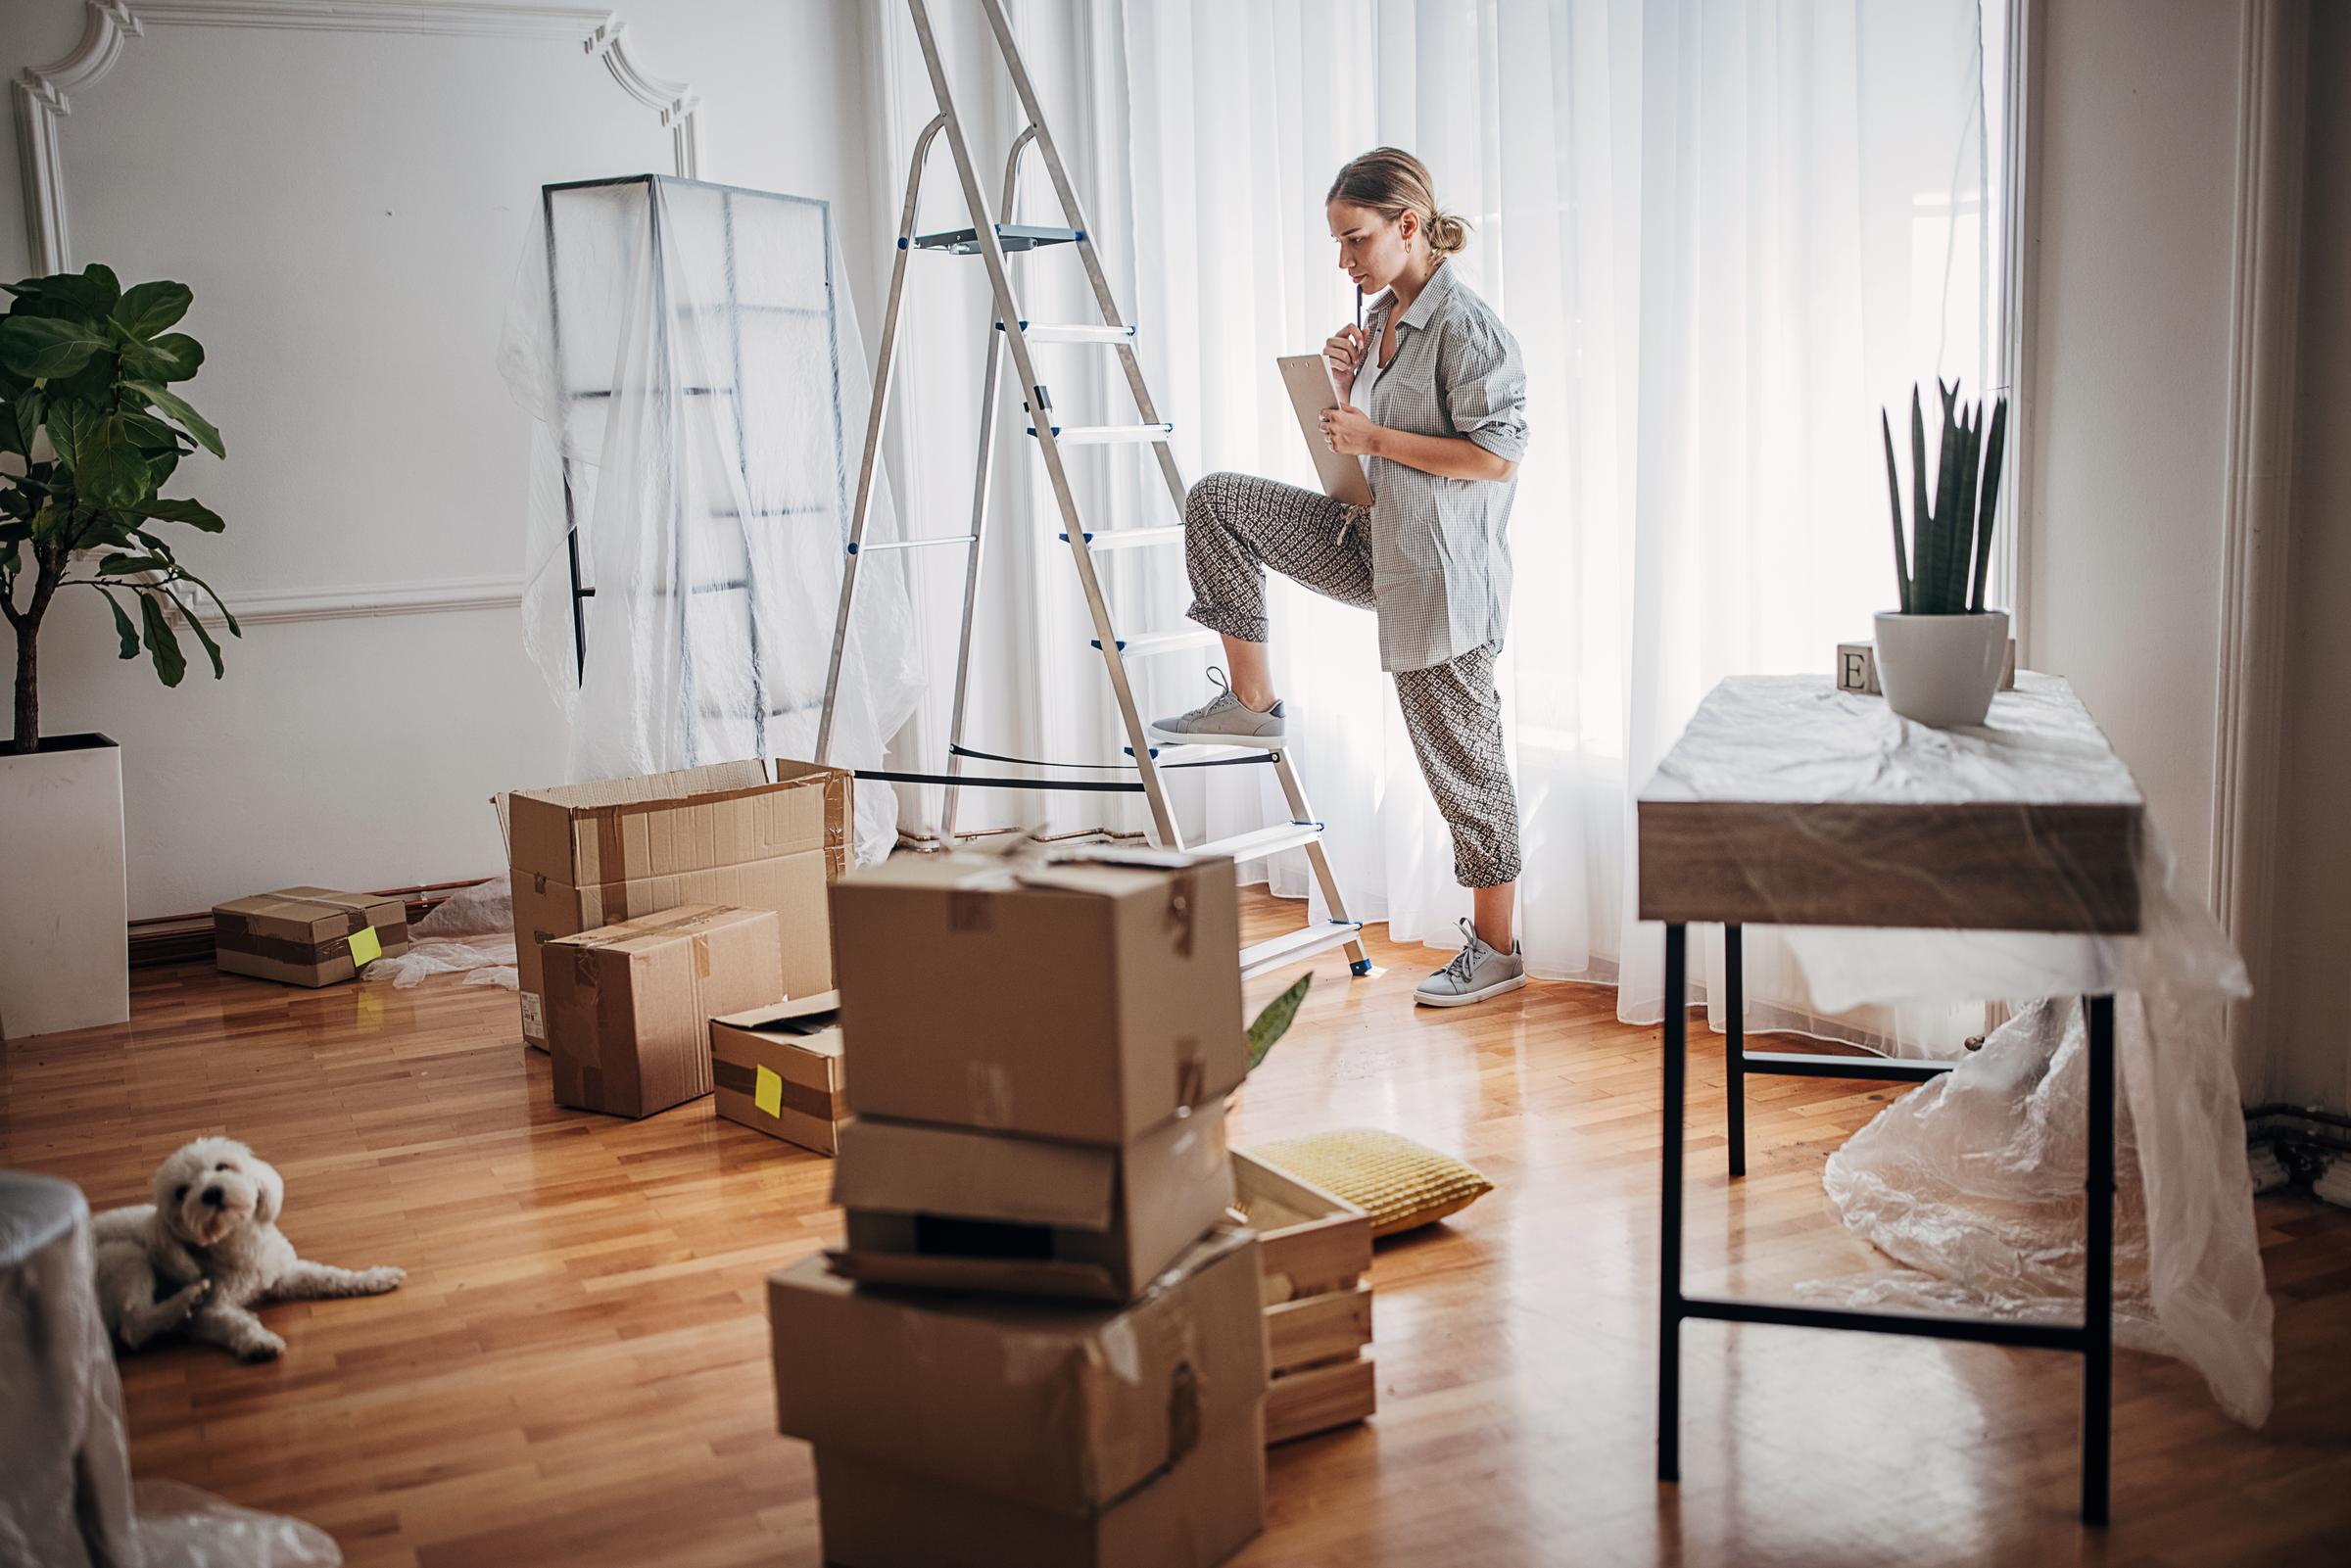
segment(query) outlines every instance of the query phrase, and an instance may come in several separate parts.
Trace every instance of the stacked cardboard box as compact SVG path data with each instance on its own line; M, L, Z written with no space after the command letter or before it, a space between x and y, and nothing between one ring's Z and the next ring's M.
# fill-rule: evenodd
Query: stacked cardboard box
M852 776L841 770L778 760L772 782L766 763L747 760L668 773L510 793L500 802L509 849L523 1032L527 1045L548 1049L543 949L547 943L638 917L696 903L774 911L780 926L779 972L764 999L819 993L833 986L824 886L848 868Z
M770 1280L781 1428L814 1443L827 1560L854 1565L993 1564L1207 1568L1239 1547L1262 1524L1267 1345L1257 1236L1224 1222L1235 1194L1223 1105L1246 1072L1232 862L1163 857L1030 860L963 853L902 858L836 883L831 902L853 1118L840 1127L835 1195L847 1213L845 1246Z

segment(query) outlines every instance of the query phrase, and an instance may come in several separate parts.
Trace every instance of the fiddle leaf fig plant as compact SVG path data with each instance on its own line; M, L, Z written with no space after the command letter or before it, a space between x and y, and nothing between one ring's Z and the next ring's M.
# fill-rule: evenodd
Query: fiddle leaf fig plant
M221 434L171 388L197 375L205 351L194 338L172 329L188 309L193 293L180 283L160 280L122 289L111 269L94 263L83 270L2 285L13 300L0 325L0 608L17 639L13 750L33 752L39 740L37 638L58 593L80 586L102 596L113 615L122 659L135 659L144 647L164 685L176 687L187 669L174 620L194 634L217 678L223 673L220 647L185 595L191 588L210 597L230 634L242 637L238 623L209 585L182 565L158 525L171 524L218 534L223 520L197 500L160 495L182 458L200 448L224 457Z

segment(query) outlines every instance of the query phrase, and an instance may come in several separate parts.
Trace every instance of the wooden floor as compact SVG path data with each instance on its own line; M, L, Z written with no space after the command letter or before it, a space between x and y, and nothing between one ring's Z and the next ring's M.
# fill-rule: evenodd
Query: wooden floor
M1925 1341L1698 1323L1685 1328L1683 1484L1652 1481L1658 1031L1617 1024L1609 991L1545 984L1468 1011L1415 1010L1409 990L1442 955L1374 943L1379 973L1358 981L1326 956L1299 1025L1240 1096L1237 1143L1354 1123L1389 1127L1473 1159L1499 1189L1450 1225L1383 1248L1374 1272L1381 1414L1370 1425L1273 1451L1267 1533L1236 1560L1249 1565L1807 1564L2248 1564L2344 1562L2351 1551L2351 1215L2291 1196L2258 1206L2278 1320L2278 1414L2262 1434L2232 1427L2182 1366L2125 1353L2116 1371L2114 1528L2088 1533L2075 1524L2077 1359ZM127 1357L121 1369L138 1474L172 1477L330 1529L353 1564L817 1563L819 1556L807 1451L775 1434L761 1282L838 1233L826 1162L715 1118L707 1100L636 1124L552 1107L546 1059L521 1051L512 993L439 980L410 991L350 985L310 993L189 968L137 975L132 1024L8 1045L0 1053L0 1164L70 1176L100 1206L142 1198L147 1171L185 1137L220 1131L248 1140L289 1178L286 1229L308 1257L410 1271L393 1297L270 1308L289 1354L259 1368L187 1345ZM1869 1263L1823 1210L1818 1164L1894 1091L1835 1081L1766 1078L1751 1083L1751 1176L1723 1178L1719 1057L1703 1037L1693 1064L1689 1287L1764 1295ZM1296 919L1257 896L1248 919L1262 928Z

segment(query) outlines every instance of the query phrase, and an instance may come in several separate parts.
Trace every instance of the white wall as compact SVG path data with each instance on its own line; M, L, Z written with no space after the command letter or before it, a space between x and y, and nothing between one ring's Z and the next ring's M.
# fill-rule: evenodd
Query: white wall
M2239 6L2211 0L2040 0L2040 111L2032 141L2039 216L2031 394L2032 488L2023 537L2030 587L2022 642L2031 666L2067 676L2138 780L2155 822L2178 853L2186 887L2203 891L2211 863L2223 504L2229 383L2231 249L2235 188Z
M187 393L225 433L230 460L186 463L173 490L205 499L231 526L183 552L237 606L291 613L251 626L217 684L200 662L176 692L116 657L110 620L93 597L60 601L42 641L44 732L104 731L123 743L133 917L203 909L218 899L296 881L374 888L482 875L504 865L488 794L560 780L561 718L521 647L512 593L520 572L529 429L495 370L496 339L532 207L543 181L671 168L670 134L571 39L150 24L104 77L74 92L61 131L72 264L104 260L128 281L168 275L196 291L186 328L207 344L209 363ZM865 7L851 0L618 0L631 58L646 72L691 83L702 98L702 178L833 199L860 302L878 295L877 203L863 150ZM14 0L0 9L0 65L8 75L66 57L82 30L79 0ZM389 591L397 597L457 596L467 607L369 617L346 611ZM29 270L21 203L0 201L0 267ZM0 167L16 168L15 126L6 124Z
M2351 833L2342 801L2351 767L2351 101L2339 89L2351 76L2351 7L2322 3L2313 8L2309 57L2309 140L2307 144L2290 614L2284 713L2286 751L2278 832L2266 1081L2247 1088L2254 1097L2351 1110L2351 1043L2344 1028L2351 989Z

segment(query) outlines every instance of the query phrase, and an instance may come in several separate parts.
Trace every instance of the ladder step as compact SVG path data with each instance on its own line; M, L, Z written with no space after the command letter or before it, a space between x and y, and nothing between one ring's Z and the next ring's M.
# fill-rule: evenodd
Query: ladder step
M1147 635L1115 641L1119 649L1127 658L1145 657L1218 643L1218 634L1204 627L1195 630ZM1099 640L1089 640L1090 645L1099 650L1102 644Z
M847 545L847 552L852 554L877 552L952 545L968 545L975 542L977 535L966 534L958 536L939 536L865 543L862 546L853 541Z
M1221 839L1211 840L1189 848L1194 854L1226 856L1237 861L1247 861L1304 845L1319 838L1323 827L1322 823L1309 821L1284 823Z
M1112 344L1131 342L1138 331L1134 325L1095 324L1041 324L1022 320L1020 326L1025 338L1032 343L1093 343ZM1004 331L1004 323L998 320L996 330Z
M1362 923L1353 921L1332 921L1306 927L1271 939L1242 947L1239 956L1240 976L1246 980L1323 951L1358 940Z
M1083 538L1090 550L1097 551L1116 548L1149 546L1181 541L1188 531L1184 525L1128 528L1084 533ZM1058 536L1063 543L1069 542L1069 534L1063 533Z
M1083 241L1087 237L1084 231L1062 227L1015 224L995 224L994 229L1001 249L1007 253L1028 251L1044 246ZM976 228L968 227L915 237L914 248L959 255L978 255L983 251Z
M1080 445L1125 443L1165 443L1172 434L1173 424L1168 422L1149 424L1105 426L1051 426L1051 433L1059 444ZM1032 424L1026 432L1033 438L1039 433Z

